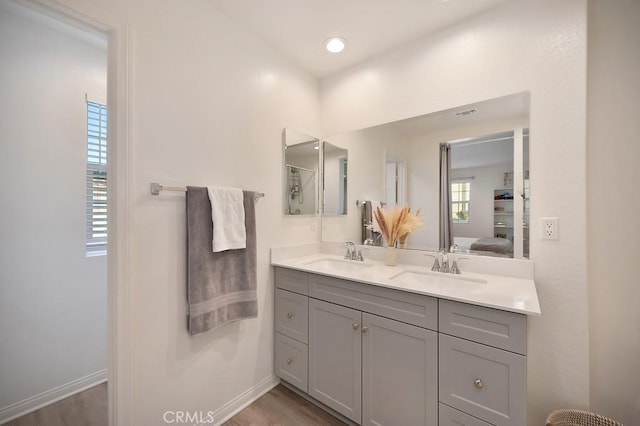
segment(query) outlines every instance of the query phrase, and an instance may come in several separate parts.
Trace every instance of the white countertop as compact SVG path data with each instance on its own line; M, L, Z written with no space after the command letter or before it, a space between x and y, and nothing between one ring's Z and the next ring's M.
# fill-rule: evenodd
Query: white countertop
M362 262L344 260L341 256L325 253L304 254L298 257L272 256L271 265L364 283L419 294L457 301L529 315L542 315L533 279L480 273L464 272L459 275L431 272L427 265L401 264L394 266L386 266L382 261L369 259Z

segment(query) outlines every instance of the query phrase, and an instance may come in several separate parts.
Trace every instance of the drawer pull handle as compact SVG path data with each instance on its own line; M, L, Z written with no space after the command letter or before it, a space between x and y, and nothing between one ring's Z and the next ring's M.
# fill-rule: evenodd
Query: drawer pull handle
M362 333L367 333L368 329L368 328L367 326L363 326L362 329Z
M289 312L288 312L286 316L287 316L287 319L291 319L293 317L293 313Z
M474 385L477 389L481 389L485 386L484 385L481 379L478 378L474 380Z
M357 323L353 323L352 326L353 330L356 330L361 326Z
M291 365L293 361L293 360L289 358L289 359L286 360L287 365Z

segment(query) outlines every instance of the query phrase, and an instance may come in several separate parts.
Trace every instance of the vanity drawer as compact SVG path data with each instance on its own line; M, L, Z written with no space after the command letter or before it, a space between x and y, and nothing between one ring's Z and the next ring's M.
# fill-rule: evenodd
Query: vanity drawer
M525 315L440 299L439 304L439 332L474 341L521 354L526 355L526 319Z
M491 424L486 422L443 404L439 404L439 419L438 426L491 426Z
M437 330L438 320L438 303L436 298L365 284L310 273L309 290L310 297L331 302L348 307L432 330Z
M497 426L510 425L526 425L526 357L521 355L446 335L439 334L439 401Z
M275 333L275 370L277 376L305 392L308 392L308 346L304 344L279 333Z
M308 343L308 297L303 295L280 289L276 289L275 310L275 330L281 333L304 343Z
M275 287L301 294L308 295L309 289L309 274L305 272L278 267L275 267Z

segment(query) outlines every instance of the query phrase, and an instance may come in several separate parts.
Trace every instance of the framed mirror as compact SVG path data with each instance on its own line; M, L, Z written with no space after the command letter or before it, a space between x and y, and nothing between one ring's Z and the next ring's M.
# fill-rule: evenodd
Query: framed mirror
M347 205L348 160L348 150L334 145L327 142L323 142L323 153L322 157L323 171L323 215L346 215L348 210Z
M283 131L283 211L285 215L314 215L318 214L319 188L319 139L286 127Z
M323 218L322 241L351 241L363 243L366 229L366 205L381 205L389 207L394 205L409 206L414 212L418 210L424 226L412 232L407 240L405 247L411 249L437 251L440 247L440 203L444 194L440 190L440 143L455 141L529 128L529 95L525 92L498 98L336 135L324 139L331 144L349 151L349 197L347 213L341 216ZM528 132L516 149L502 154L510 157L512 165L501 171L500 179L504 180L504 173L511 173L514 194L524 193L525 173L524 161L528 156ZM491 219L486 229L477 237L494 237L494 195L488 196L489 207L472 204L468 207L472 213L479 209L489 209L482 214ZM526 206L524 202L519 210L514 210L514 218L518 215L523 221L522 230L524 242ZM516 162L523 165L521 176L515 176L513 166ZM469 254L492 255L498 254L477 250ZM513 257L526 257L524 246L520 252ZM374 244L381 244L380 239L373 237ZM472 214L470 221L475 221L478 216ZM527 196L527 206L532 197Z

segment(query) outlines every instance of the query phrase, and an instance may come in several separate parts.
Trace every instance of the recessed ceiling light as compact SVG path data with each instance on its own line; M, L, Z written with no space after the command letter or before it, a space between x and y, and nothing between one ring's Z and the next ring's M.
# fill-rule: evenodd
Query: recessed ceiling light
M325 47L329 52L334 53L338 53L343 51L346 45L346 40L342 38L338 37L333 37L326 40L325 41Z

